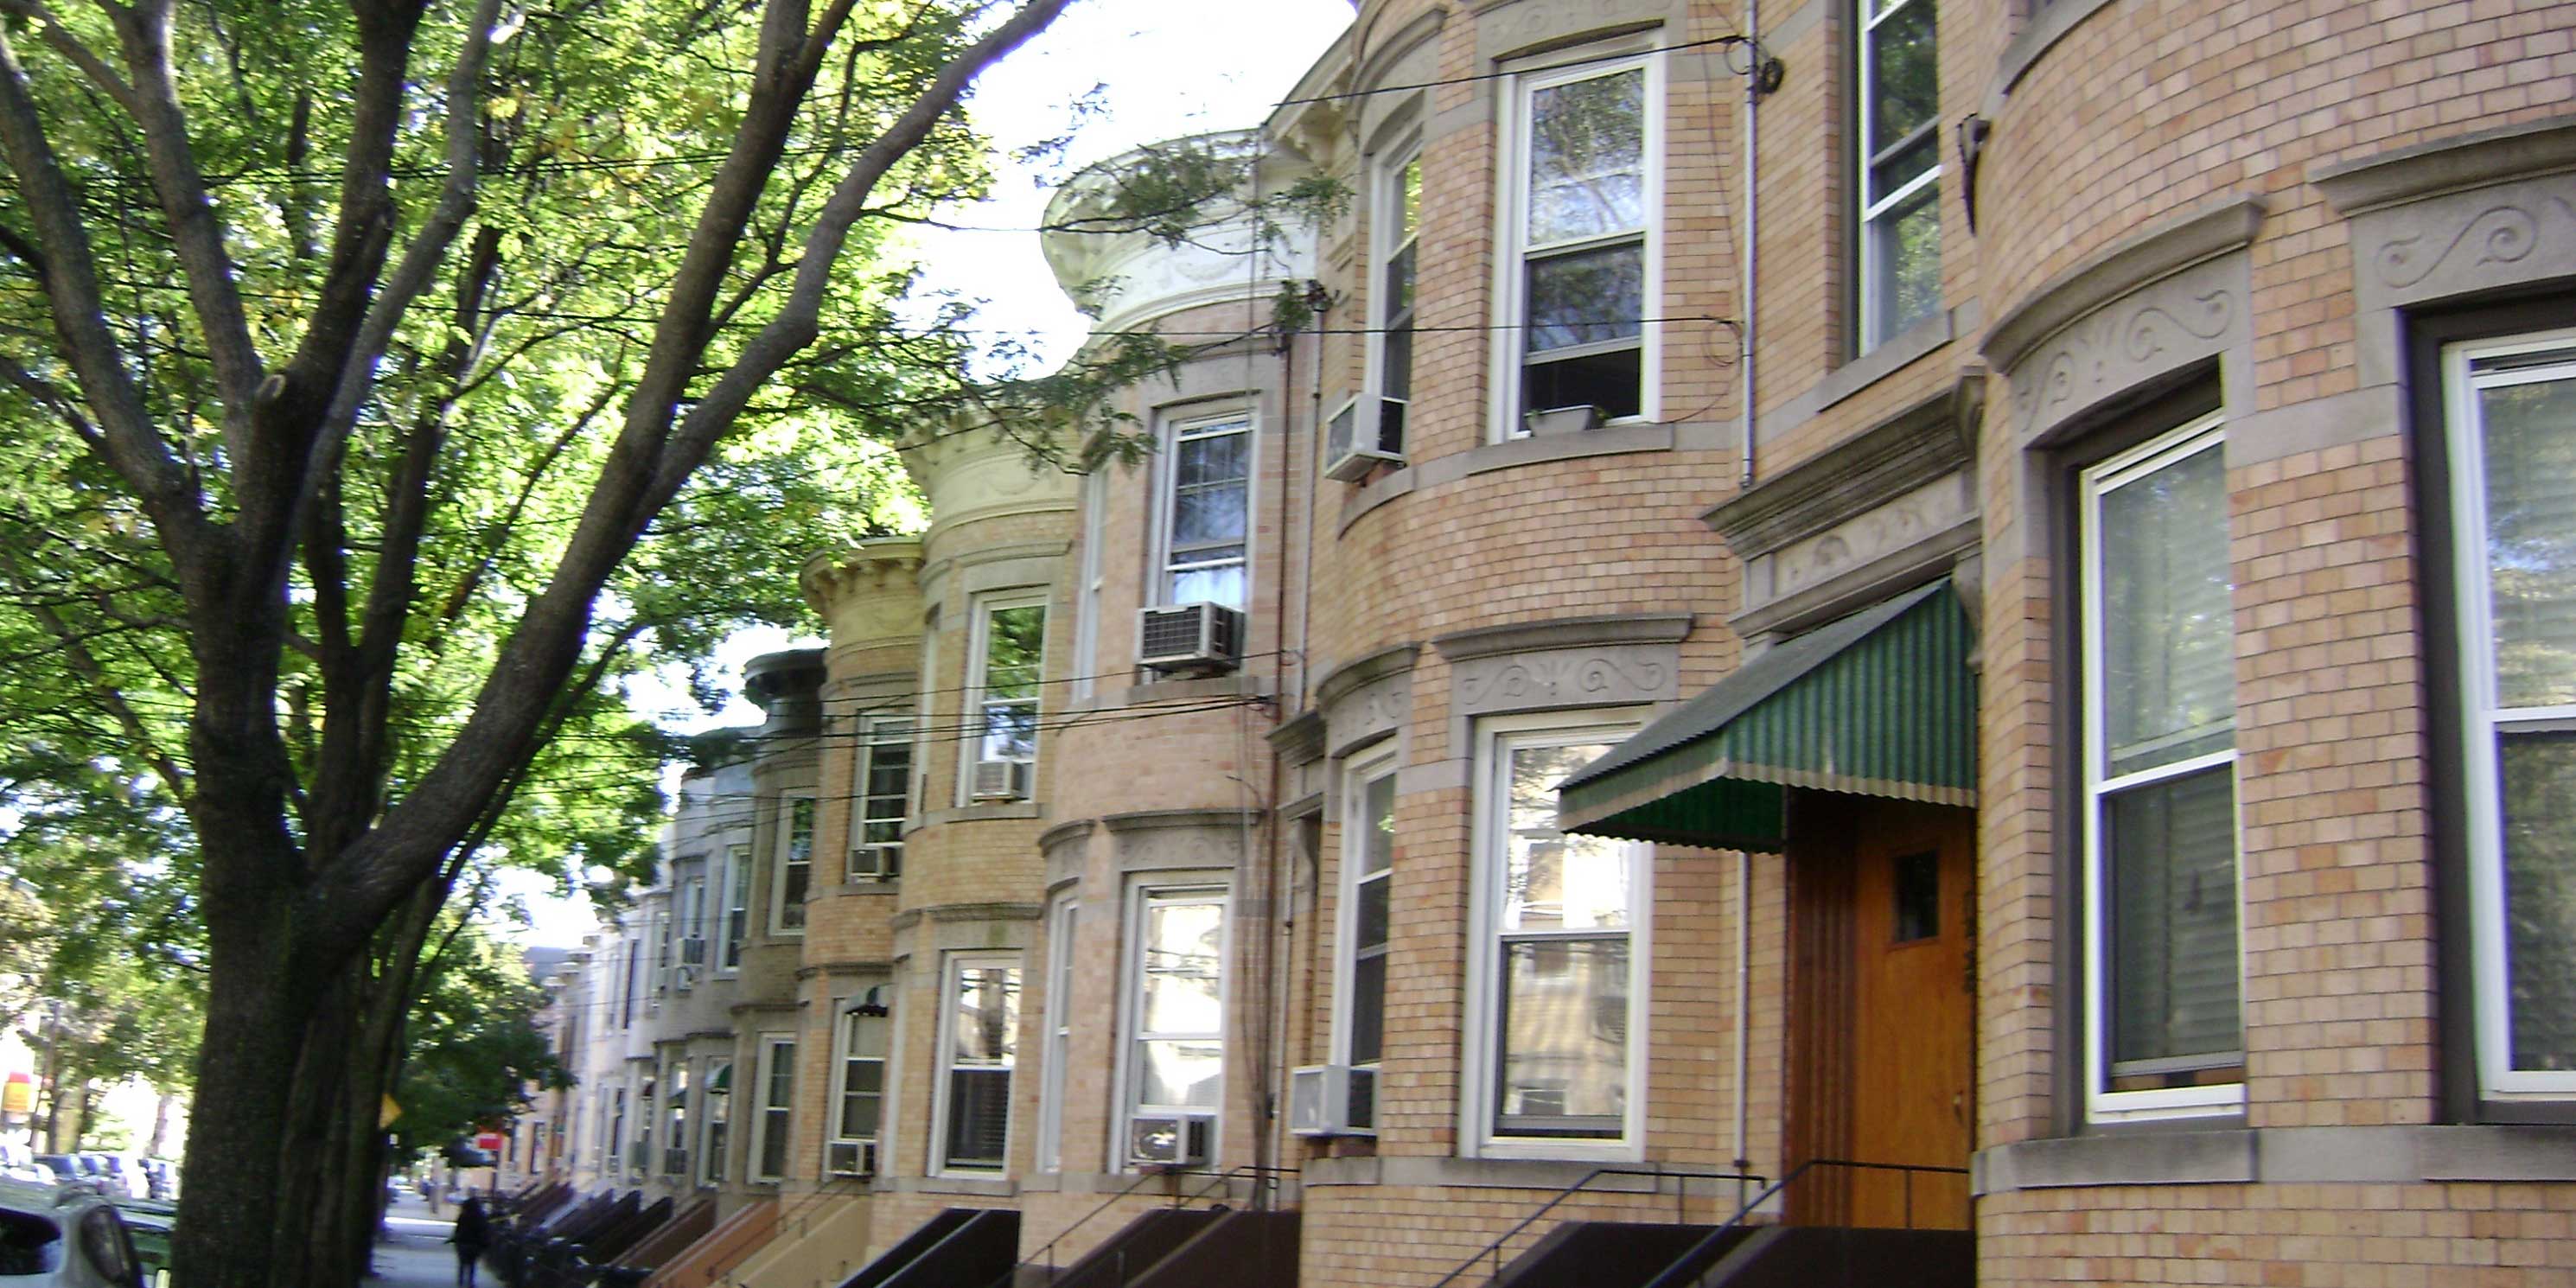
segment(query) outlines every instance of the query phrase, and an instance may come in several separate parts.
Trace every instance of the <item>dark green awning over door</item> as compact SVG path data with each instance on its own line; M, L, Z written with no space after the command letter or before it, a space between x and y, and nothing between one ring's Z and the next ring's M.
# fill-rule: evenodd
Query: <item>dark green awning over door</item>
M1976 802L1976 684L1968 664L1975 638L1963 608L1945 579L1780 643L1567 779L1560 789L1560 826L1571 832L1716 847L1777 851L1784 847L1785 789L1795 787L1966 806Z

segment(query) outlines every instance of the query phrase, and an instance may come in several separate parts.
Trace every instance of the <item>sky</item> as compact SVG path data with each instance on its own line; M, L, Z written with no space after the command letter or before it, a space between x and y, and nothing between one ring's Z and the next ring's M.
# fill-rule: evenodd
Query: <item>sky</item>
M1148 142L1257 124L1353 19L1351 0L1078 0L1050 28L980 79L968 110L1004 157L989 199L947 214L948 222L986 231L936 231L923 234L920 251L929 268L925 285L980 302L978 327L1023 338L1043 360L1061 360L1079 344L1086 322L1061 295L1040 251L1036 228L1056 183L1079 168ZM593 928L587 904L549 897L542 877L514 871L502 892L524 897L535 924L518 937L530 944L571 947ZM705 713L675 675L667 684L638 687L637 703L666 728L687 732L759 721L760 711L737 696L723 712ZM717 658L728 691L738 692L742 663L762 653L821 642L767 627L737 635ZM1038 173L1013 169L1007 159L1016 149L1069 132L1075 139L1063 158ZM1088 99L1098 107L1076 121L1076 104Z

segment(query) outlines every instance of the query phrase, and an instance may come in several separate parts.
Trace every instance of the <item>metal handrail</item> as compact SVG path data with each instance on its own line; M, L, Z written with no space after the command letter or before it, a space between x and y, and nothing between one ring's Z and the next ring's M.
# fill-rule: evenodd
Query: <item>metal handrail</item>
M1642 1288L1678 1288L1686 1269L1721 1243L1729 1233L1743 1228L1746 1218L1772 1198L1816 1168L1837 1168L1905 1173L1905 1216L1907 1229L1912 1229L1912 1175L1922 1173L1969 1176L1969 1169L1962 1167L1816 1158L1802 1161L1780 1180L1768 1186L1739 1207L1738 1211L1685 1251Z
M1170 1207L1177 1209L1204 1196L1213 1188L1248 1174L1260 1178L1292 1173L1295 1169L1244 1164L1221 1173L1172 1168L1140 1172L1134 1180L1059 1232L1054 1238L990 1283L986 1288L1003 1288L1024 1270L1037 1265L1043 1259L1050 1283L1055 1273L1054 1252L1058 1245L1090 1221L1131 1196L1150 1182L1167 1181L1179 1176L1190 1175L1209 1177L1209 1184L1186 1196L1179 1193L1175 1185Z
M1702 1172L1663 1168L1605 1167L1595 1169L1563 1189L1501 1236L1469 1257L1430 1287L1445 1288L1489 1256L1495 1262L1488 1283L1500 1278L1502 1249L1532 1225L1599 1178L1607 1176L1632 1176L1658 1179L1734 1181L1740 1183L1761 1184L1764 1178L1755 1174L1736 1172ZM1687 1185L1676 1187L1677 1216L1686 1195Z

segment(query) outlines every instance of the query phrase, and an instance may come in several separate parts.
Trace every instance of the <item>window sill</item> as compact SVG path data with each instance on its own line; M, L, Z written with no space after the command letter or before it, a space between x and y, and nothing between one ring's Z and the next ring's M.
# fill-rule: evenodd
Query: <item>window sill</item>
M1045 816L1044 808L1033 800L983 805L970 805L925 813L906 828L905 836L922 828L952 823L997 820L1020 820L1039 819Z
M891 880L872 880L850 881L829 889L829 897L885 896L899 894L901 887L900 878Z
M1521 437L1479 445L1465 452L1448 454L1392 471L1356 489L1344 500L1337 533L1345 532L1361 516L1390 501L1413 492L1446 486L1477 474L1562 460L1673 449L1677 442L1673 423L1624 423L1575 433Z
M1784 404L1756 418L1757 445L1772 442L1802 426L1826 410L1857 395L1948 344L1963 326L1974 328L1974 319L1961 319L1957 309L1945 308L1866 352L1849 359Z
M1621 1159L1589 1158L1578 1160L1389 1156L1380 1154L1313 1159L1304 1164L1302 1184L1309 1187L1354 1185L1375 1186L1488 1188L1522 1190L1564 1190L1584 1181L1598 1168ZM1644 1176L1609 1176L1595 1179L1586 1190L1604 1192L1656 1192L1661 1188L1656 1178Z
M2555 1182L2576 1180L2576 1126L2472 1126L2332 1127L2118 1132L2092 1136L2027 1141L1980 1151L1973 1161L1973 1192L1979 1195L2052 1188L2245 1183L2324 1183Z
M1271 688L1267 677L1237 673L1202 677L1152 680L1123 689L1104 693L1096 708L1122 708L1177 701L1198 701L1234 697L1257 698L1270 696Z

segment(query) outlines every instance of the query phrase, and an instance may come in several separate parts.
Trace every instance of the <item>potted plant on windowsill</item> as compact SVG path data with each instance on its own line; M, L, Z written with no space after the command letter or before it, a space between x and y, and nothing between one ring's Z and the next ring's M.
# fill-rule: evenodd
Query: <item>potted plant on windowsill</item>
M1524 414L1525 429L1533 436L1540 436L1583 432L1598 428L1606 419L1604 409L1596 405L1579 404L1575 405L1530 410Z

